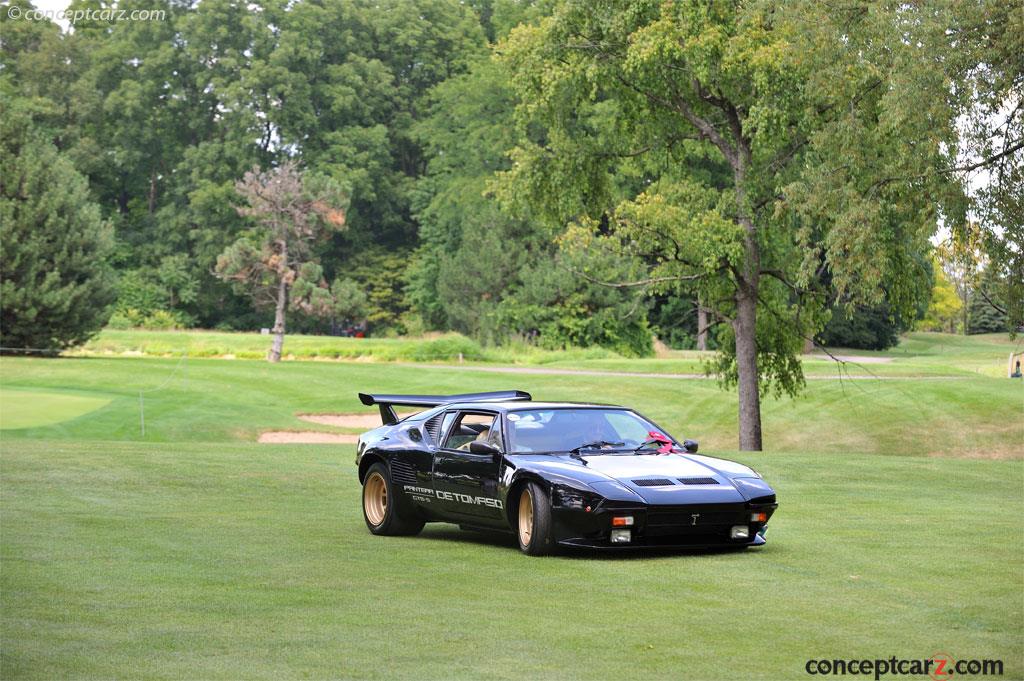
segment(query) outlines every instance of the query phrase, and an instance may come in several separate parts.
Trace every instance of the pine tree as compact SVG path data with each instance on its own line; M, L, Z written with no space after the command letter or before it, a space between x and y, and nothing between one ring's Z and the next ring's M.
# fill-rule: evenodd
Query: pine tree
M972 296L968 311L969 334L975 334L1006 332L1010 329L1006 313L997 309L983 295L977 294ZM986 291L990 299L993 293Z
M83 343L107 322L115 294L113 273L107 261L114 247L111 228L101 218L99 207L90 200L87 182L68 160L31 124L31 118L21 100L9 101L0 130L0 344L5 348L61 349Z

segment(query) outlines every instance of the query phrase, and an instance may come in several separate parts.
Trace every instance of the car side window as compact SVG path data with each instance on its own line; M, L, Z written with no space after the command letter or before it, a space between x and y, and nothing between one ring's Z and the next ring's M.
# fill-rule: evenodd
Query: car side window
M468 451L470 443L477 440L487 442L501 449L500 421L495 414L469 413L461 413L448 431L444 448Z
M442 438L448 435L451 431L452 424L458 415L458 412L449 411L444 414L440 433Z

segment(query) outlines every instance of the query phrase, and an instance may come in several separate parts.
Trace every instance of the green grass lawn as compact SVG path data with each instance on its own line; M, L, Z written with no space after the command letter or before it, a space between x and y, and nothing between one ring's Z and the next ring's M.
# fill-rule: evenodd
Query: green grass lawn
M798 399L765 401L766 453L736 453L736 394L719 390L713 381L588 375L502 375L483 370L357 362L291 362L133 357L0 360L0 678L92 678L625 679L804 679L806 659L828 657L927 657L939 651L961 658L1001 658L1007 680L1024 677L1024 384L970 371L990 353L1005 362L1006 344L979 339L942 349L941 338L914 336L890 354L936 369L920 378L851 381L815 380ZM648 554L608 557L582 553L542 560L521 556L510 540L463 533L448 525L431 525L416 539L370 536L362 522L352 446L253 444L261 429L326 429L295 419L296 413L369 411L355 399L357 390L452 392L510 387L529 389L539 398L607 401L634 405L674 433L700 439L702 452L742 460L758 469L779 491L781 505L763 549L739 554ZM140 432L140 390L145 410L146 436Z
M35 428L3 430L5 439L141 440L140 391L148 442L255 440L261 429L331 429L297 420L294 414L306 412L374 412L358 403L357 391L448 393L511 388L527 389L541 399L611 402L634 406L677 436L696 438L709 452L736 448L736 394L721 390L714 381L586 375L507 375L469 368L406 366L390 363L290 362L274 365L259 361L200 359L102 358L45 359L3 358L1 392L11 389L100 395L114 399L86 416ZM889 455L1010 456L1024 448L1024 385L1021 381L976 375L946 379L866 380L856 381L812 380L798 399L765 399L764 406L765 445L769 451L859 452Z
M100 408L111 402L112 397L104 396L77 394L68 392L43 392L13 389L0 389L0 430L31 428L59 423L73 419Z
M286 335L283 360L336 360L431 362L538 362L619 357L613 352L600 348L548 351L521 343L499 348L483 348L477 342L459 334L434 334L421 338L355 338L292 334ZM155 331L106 329L80 349L67 354L92 356L101 355L137 355L160 356L225 357L235 359L265 359L272 337L253 332L227 332L200 330L179 330Z
M668 351L666 357L638 359L624 358L608 350L596 348L549 351L521 344L504 347L483 347L463 336L450 334L422 339L348 338L324 336L288 335L285 342L285 360L307 360L392 362L396 361L454 363L461 359L464 363L533 365L555 368L664 373L704 373L705 362L714 354L694 351ZM992 377L1005 377L1008 357L1011 351L1022 349L1020 342L1010 341L1005 334L988 334L967 337L934 333L912 333L906 335L897 347L881 352L832 348L833 355L882 359L884 363L850 361L840 364L820 353L803 356L804 372L810 376L865 375L916 376L983 374ZM106 330L74 354L87 356L140 355L166 357L216 357L238 359L260 359L265 357L271 339L256 333L199 331L132 331Z
M1021 463L860 455L768 454L742 456L777 486L782 504L764 549L738 554L677 554L610 557L585 554L549 559L525 558L510 542L459 531L448 525L429 526L419 538L386 538L369 535L362 521L351 447L41 442L22 441L3 445L2 678L106 678L611 679L801 679L809 657L926 657L940 650L958 657L1002 658L1008 679L1022 676Z
M1024 349L1020 340L1012 341L1004 334L984 334L966 337L957 335L934 333L912 333L904 335L898 346L885 351L868 351L857 349L829 348L829 352L841 358L851 358L838 363L820 351L802 357L805 375L813 377L866 376L891 376L904 377L925 376L984 375L992 377L1006 377L1009 353ZM621 371L637 371L663 373L688 373L702 370L702 360L710 354L693 351L670 351L667 358L632 360L612 357L582 359L550 357L544 364L551 367L588 368Z

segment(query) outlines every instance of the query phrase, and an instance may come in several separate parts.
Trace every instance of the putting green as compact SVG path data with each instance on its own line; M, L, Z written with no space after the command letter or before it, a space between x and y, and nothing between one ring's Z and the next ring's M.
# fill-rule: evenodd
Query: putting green
M50 425L69 420L103 407L111 401L111 397L73 393L46 392L15 390L0 390L0 430L27 428Z

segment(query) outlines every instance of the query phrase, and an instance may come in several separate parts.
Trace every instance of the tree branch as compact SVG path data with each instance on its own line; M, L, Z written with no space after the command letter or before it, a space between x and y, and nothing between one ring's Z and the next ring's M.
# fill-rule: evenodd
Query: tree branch
M998 304L992 300L982 287L978 287L976 290L985 300L989 305L993 307L996 311L1004 315L1008 315L1008 312L1006 308Z
M798 294L805 292L789 281L781 271L772 269L760 269L760 274L769 276L781 282Z
M1022 139L997 154L974 163L962 166L957 166L909 176L896 176L884 178L873 183L868 190L869 193L884 185L898 181L907 181L961 172L969 172L980 168L989 166L1019 150L1024 149L1024 139Z
M700 279L704 277L704 273L700 273L692 275L686 275L655 277L629 282L608 282L597 279L570 266L567 268L575 274L593 283L603 286L616 289L633 288L647 286L654 284L671 282L692 281Z
M680 112L701 134L715 144L734 168L738 165L739 161L738 153L707 120L697 115L683 98L677 95L675 99L676 110Z

